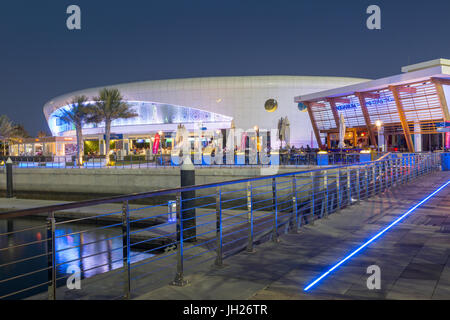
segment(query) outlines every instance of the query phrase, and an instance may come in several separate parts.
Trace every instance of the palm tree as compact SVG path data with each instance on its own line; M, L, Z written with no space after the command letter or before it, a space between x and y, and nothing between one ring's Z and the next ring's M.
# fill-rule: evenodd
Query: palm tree
M109 163L110 140L111 126L112 121L116 119L123 119L136 117L138 115L132 110L130 105L123 101L123 98L119 90L115 88L110 89L104 88L99 92L99 96L94 99L95 103L90 121L95 123L104 122L105 124L105 133L106 155L107 163Z
M0 139L2 140L3 148L3 155L6 155L6 143L11 137L13 133L14 126L11 120L5 115L1 115L0 118Z
M15 138L30 138L30 136L29 134L22 124L17 124L13 126L13 131L11 135Z
M60 109L59 114L56 115L60 120L68 124L74 125L76 131L77 143L77 163L80 167L82 164L82 159L84 152L84 143L83 138L82 127L83 123L87 122L90 118L92 114L93 105L86 102L89 100L86 96L82 95L80 96L76 96L68 103L69 109Z

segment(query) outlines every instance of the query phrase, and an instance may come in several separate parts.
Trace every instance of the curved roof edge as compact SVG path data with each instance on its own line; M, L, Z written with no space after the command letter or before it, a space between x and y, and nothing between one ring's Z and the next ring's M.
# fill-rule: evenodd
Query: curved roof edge
M285 81L287 86L299 86L291 81L302 81L315 83L320 82L324 82L336 80L358 83L365 82L371 79L349 77L327 76L305 76L283 75L267 75L265 76L229 76L207 77L200 77L169 79L141 81L115 84L82 89L57 96L45 103L43 110L46 117L49 115L48 109L52 109L55 105L61 105L69 101L71 97L78 95L96 95L100 89L107 88L117 88L124 91L127 88L147 86L152 87L153 90L167 89L170 85L176 90L188 90L203 89L214 83L214 88L219 83L226 83L226 88L242 87L242 81L252 81L251 87L277 87ZM128 99L125 92L124 98ZM158 102L164 103L163 100ZM271 81L276 82L271 84Z

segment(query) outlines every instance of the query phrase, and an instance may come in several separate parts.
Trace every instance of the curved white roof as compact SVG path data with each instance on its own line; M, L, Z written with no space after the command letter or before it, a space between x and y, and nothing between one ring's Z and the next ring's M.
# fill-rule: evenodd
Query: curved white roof
M279 117L288 116L292 126L297 124L301 126L303 132L293 132L291 140L304 144L309 134L311 124L306 113L298 111L293 97L299 94L308 94L363 82L368 79L333 77L303 76L243 76L241 77L210 77L136 82L84 89L56 97L44 105L44 112L47 122L52 113L61 107L66 105L75 95L85 95L91 98L97 95L100 89L106 87L119 89L125 100L149 102L188 107L211 112L233 118L237 127L245 129L253 128L256 124L260 128L269 129L276 128ZM279 108L274 112L268 114L264 109L264 102L269 99L277 99Z
M202 107L198 105L189 105L181 103L182 98L178 96L178 93L185 92L212 90L216 91L218 97L222 90L239 89L264 88L297 88L304 89L305 93L310 92L315 92L325 87L335 88L345 84L354 84L367 81L367 79L353 78L331 77L303 76L240 76L238 77L209 77L180 79L158 80L135 82L97 87L79 90L55 97L44 105L44 113L47 120L50 114L62 106L66 105L74 96L83 95L90 97L95 97L102 88L118 88L126 100L152 101L169 104L182 105L189 107ZM187 102L188 97L184 100Z

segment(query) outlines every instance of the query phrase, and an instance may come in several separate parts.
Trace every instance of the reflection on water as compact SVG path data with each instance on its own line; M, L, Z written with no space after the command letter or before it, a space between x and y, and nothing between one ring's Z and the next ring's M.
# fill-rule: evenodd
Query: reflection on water
M0 220L0 234L14 230L15 231L35 227L40 228L8 235L0 235L0 297L16 291L35 286L35 288L10 297L14 299L21 299L47 290L46 283L48 279L46 249L46 229L45 222L40 220L17 219L13 221ZM56 233L56 259L58 286L65 285L67 279L69 267L77 266L82 271L82 278L86 278L122 267L122 237L121 228L114 227L106 229L90 224L80 224L69 223L57 225ZM132 251L131 258L132 263L152 256L152 254L140 253ZM1 249L10 246L17 246L6 251ZM8 265L11 261L25 260L17 263ZM18 278L5 282L1 281L13 277ZM20 245L34 242L30 245L20 246ZM22 278L17 276L28 274Z

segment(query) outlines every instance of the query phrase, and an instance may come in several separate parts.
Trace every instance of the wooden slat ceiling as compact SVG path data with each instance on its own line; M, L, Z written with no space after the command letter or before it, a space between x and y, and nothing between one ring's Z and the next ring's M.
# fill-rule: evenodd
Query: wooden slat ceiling
M444 117L435 85L430 79L429 81L412 83L399 87L399 96L412 134L417 133L437 133L434 123L443 121ZM381 90L366 92L366 103L370 118L371 124L374 125L378 120L382 121L387 130L389 126L400 127L400 119L392 92L387 88ZM364 127L366 124L359 103L358 99L354 94L335 99L338 114L344 114L347 127ZM312 111L314 114L319 131L337 129L333 116L330 103L325 99L318 101L312 104ZM420 126L413 124L420 123Z

